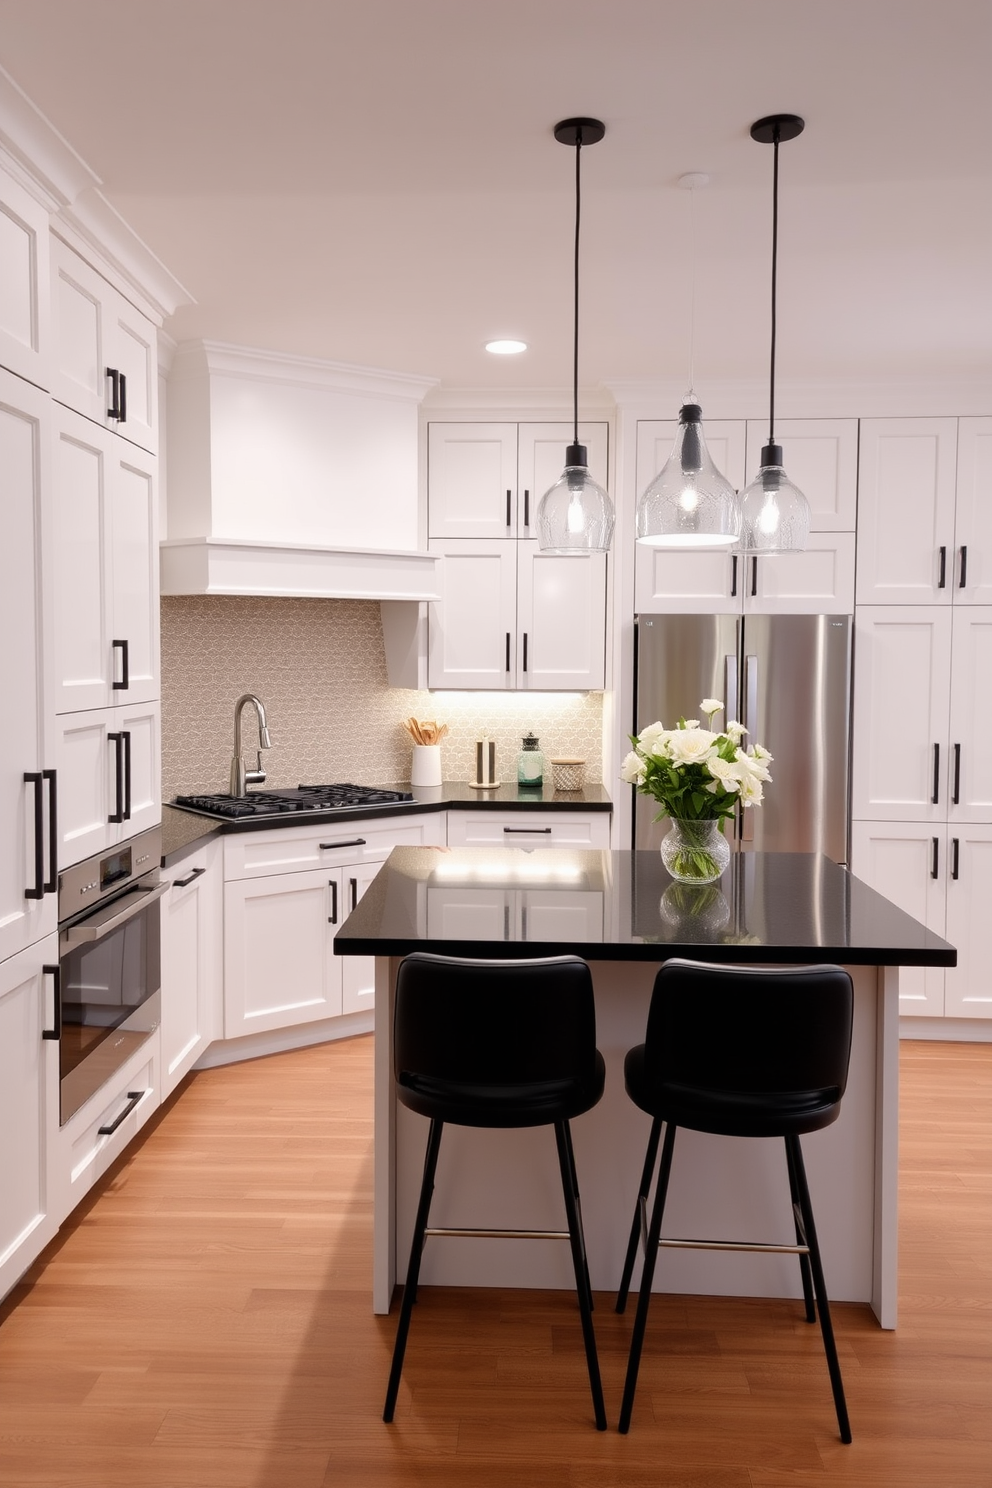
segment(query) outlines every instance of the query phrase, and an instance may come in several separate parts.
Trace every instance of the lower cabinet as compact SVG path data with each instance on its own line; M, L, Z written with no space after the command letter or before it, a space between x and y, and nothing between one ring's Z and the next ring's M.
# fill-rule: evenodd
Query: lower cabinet
M74 1209L91 1187L119 1157L160 1104L161 1093L159 1029L146 1038L128 1061L61 1127L57 1126L49 1150L49 1172L59 1223Z
M221 841L213 840L186 857L165 875L171 878L171 888L162 901L162 1010L161 1019L162 1099L166 1098L219 1033L223 990L223 886Z
M555 847L601 849L610 847L611 812L590 812L542 811L536 803L533 811L459 810L448 813L448 846L502 846L526 848Z
M852 870L857 876L957 948L959 961L955 968L901 968L900 973L900 1011L901 1015L973 1019L992 1018L992 976L989 972L986 947L988 907L992 900L992 824L957 823L952 825L908 822L855 821L852 825Z
M0 1297L7 1293L55 1233L62 1218L52 1186L47 1153L58 1124L58 1041L43 1038L43 1030L53 1028L53 979L45 970L58 962L58 938L53 933L0 963L0 1197Z

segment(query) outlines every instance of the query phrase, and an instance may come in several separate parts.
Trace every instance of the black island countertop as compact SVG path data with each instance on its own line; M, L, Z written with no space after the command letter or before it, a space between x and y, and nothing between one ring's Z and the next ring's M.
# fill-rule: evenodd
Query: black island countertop
M954 966L956 949L833 861L816 854L745 853L736 856L719 882L702 888L674 883L657 852L395 847L360 902L335 935L336 954L400 956L417 949L484 957L544 956L572 952L588 960L659 961L680 955L727 963L778 963L827 961L850 965Z
M459 809L526 811L530 809L566 811L573 810L611 812L613 803L602 784L588 784L576 791L557 791L549 782L538 788L518 787L515 782L480 790L457 780L434 787L415 787L406 782L386 782L381 789L412 792L414 800L380 805L233 820L214 819L170 804L163 805L162 821L163 843L162 867L170 867L216 834L365 820L373 816L392 816Z

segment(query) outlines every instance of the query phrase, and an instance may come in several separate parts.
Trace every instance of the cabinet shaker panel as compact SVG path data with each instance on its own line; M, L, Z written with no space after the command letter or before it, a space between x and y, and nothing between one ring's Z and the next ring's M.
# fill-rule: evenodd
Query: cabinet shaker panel
M811 507L811 532L844 531L854 532L856 523L858 479L858 419L787 419L775 421L776 440L783 446L785 467L790 478L806 496ZM760 452L767 439L767 424L749 420L747 428L747 480L752 479L760 466Z
M958 441L957 499L955 525L955 560L953 576L953 601L956 605L992 604L992 417L972 417L959 419Z
M948 771L948 817L951 822L992 822L992 606L956 607L953 611Z
M950 874L947 885L946 936L958 949L958 965L945 971L944 1017L973 1018L992 1018L992 986L987 951L989 907L992 902L992 824L954 826L949 827Z
M859 604L942 605L952 603L957 422L954 418L862 420L860 431L857 600Z
M44 207L17 183L0 170L0 366L41 387L48 388L50 378L49 351L49 237L48 214Z
M504 538L517 536L517 432L514 424L438 424L430 424L428 436L429 538Z
M947 857L947 838L943 825L914 822L876 822L855 820L852 824L852 870L856 876L941 937L945 936L946 887L949 868ZM945 969L932 967L901 967L899 973L899 1010L901 1015L941 1017L945 1012Z
M442 601L429 607L429 685L433 688L468 688L504 690L515 685L516 592L517 543L512 541L449 541L436 549L443 553L441 572Z

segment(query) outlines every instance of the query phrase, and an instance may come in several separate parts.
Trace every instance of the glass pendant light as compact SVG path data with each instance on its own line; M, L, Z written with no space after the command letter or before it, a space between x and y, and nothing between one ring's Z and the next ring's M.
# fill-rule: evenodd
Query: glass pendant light
M616 513L608 494L592 477L588 469L587 448L578 439L578 339L580 198L580 160L582 147L600 142L605 134L605 126L601 121L585 118L573 118L559 122L554 131L557 141L575 148L574 328L573 345L573 442L566 448L564 473L542 497L537 510L537 528L539 549L550 552L582 554L609 550Z
M783 467L783 450L774 440L775 367L777 318L776 296L778 217L778 155L780 142L796 138L804 130L804 119L790 114L766 116L755 122L750 129L751 137L759 142L772 144L774 148L773 191L771 326L769 437L762 451L759 471L741 495L742 523L741 548L745 553L771 555L805 549L809 533L810 511L808 502L801 490L790 481Z
M692 264L689 352L690 387L679 416L679 429L670 458L638 499L636 511L636 540L643 545L667 548L732 547L739 541L741 527L741 513L736 491L716 467L706 448L702 427L702 411L693 391L695 304L695 221L694 198L691 194ZM679 185L693 193L710 179L703 173L689 173L679 178Z

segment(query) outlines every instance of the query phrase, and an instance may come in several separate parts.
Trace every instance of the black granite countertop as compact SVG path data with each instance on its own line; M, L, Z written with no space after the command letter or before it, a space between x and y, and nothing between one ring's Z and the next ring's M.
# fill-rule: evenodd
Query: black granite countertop
M386 782L382 789L412 791L414 800L372 808L368 806L307 813L303 816L289 815L228 821L218 820L169 805L163 807L163 867L171 867L212 837L218 834L362 820L375 816L395 816L452 809L547 810L612 811L612 801L602 784L589 784L576 791L557 791L549 783L539 788L520 788L514 783L483 790L474 789L466 782L448 782L436 787L413 787L404 782Z
M570 952L587 959L658 961L681 955L728 963L785 963L825 961L851 965L953 966L958 955L952 946L835 863L818 854L747 853L736 855L720 881L704 888L678 884L667 874L658 852L395 847L360 902L335 935L335 953L401 956L415 949L482 957L544 956ZM492 911L501 895L514 912L504 915ZM477 933L473 933L472 896L478 900ZM559 939L548 934L557 919L564 929ZM493 924L505 926L502 939L491 939ZM452 922L460 926L457 938L444 930ZM573 939L577 924L585 925L583 940Z

